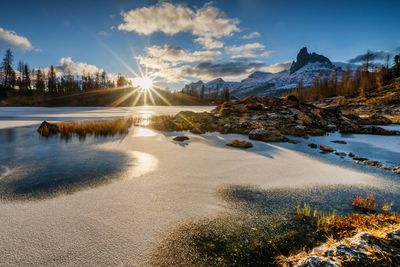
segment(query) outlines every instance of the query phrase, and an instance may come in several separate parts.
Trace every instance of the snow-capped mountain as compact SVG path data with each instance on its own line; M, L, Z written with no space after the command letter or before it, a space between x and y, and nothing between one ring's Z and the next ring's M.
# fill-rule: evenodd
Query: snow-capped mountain
M195 92L200 93L203 87L205 94L209 94L214 93L223 89L227 88L231 91L232 91L241 83L239 82L227 82L222 79L222 78L218 78L205 83L201 80L196 82L185 85L185 87L181 90L188 92L193 91L197 91Z
M323 78L335 75L340 79L343 72L347 69L354 71L357 67L357 65L338 62L333 63L325 56L314 53L308 53L307 48L303 47L299 52L296 59L292 64L290 69L275 73L257 71L251 74L240 82L226 82L220 78L204 83L200 81L186 85L184 90L195 90L199 92L204 88L205 94L210 93L214 93L218 90L226 88L230 90L231 95L242 97L252 95L278 95L286 91L294 88L301 82L305 86L310 86L317 77Z

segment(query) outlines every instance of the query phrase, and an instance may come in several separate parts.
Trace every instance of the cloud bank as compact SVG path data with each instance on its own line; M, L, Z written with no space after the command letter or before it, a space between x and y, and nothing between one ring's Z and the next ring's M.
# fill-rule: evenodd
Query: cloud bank
M15 31L12 31L6 30L0 27L0 46L3 46L13 48L22 51L30 51L34 49L31 43L28 39L27 37L22 36L18 35Z
M236 19L228 18L224 13L214 6L207 4L198 9L194 9L178 4L174 4L166 2L162 2L154 6L137 8L122 13L123 21L118 27L119 30L134 32L145 35L149 35L156 32L161 32L171 36L181 32L187 32L197 37L196 41L208 49L222 47L221 42L215 39L230 36L236 32L240 31L238 25L240 20Z
M60 60L60 64L54 67L58 75L63 74L70 73L74 75L92 74L92 75L98 72L100 73L104 71L104 69L96 66L96 65L89 64L84 62L79 62L73 61L72 57L62 57Z

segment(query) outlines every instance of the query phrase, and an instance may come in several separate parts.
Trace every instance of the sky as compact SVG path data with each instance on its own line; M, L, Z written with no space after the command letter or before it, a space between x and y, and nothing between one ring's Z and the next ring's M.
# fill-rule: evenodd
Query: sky
M333 61L346 62L369 50L394 54L400 53L400 1L344 0L331 1L265 0L188 1L91 0L31 1L9 1L1 4L0 29L0 54L10 47L14 51L15 63L22 59L35 68L45 68L50 65L79 74L104 70L108 73L115 75L119 73L132 77L146 73L155 79L160 86L178 90L186 83L199 80L207 81L219 77L229 80L241 80L254 71L264 71L277 72L289 67L301 47L306 46L309 51L325 55Z

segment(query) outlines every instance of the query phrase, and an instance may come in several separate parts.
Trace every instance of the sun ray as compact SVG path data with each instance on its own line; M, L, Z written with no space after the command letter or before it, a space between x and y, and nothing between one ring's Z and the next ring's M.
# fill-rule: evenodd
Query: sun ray
M158 92L154 89L155 88L161 88L155 85L152 86L155 87L150 89L150 90L156 94L161 100L169 106L172 106L172 104Z
M131 96L136 92L139 90L135 89L133 90L132 91L117 99L113 102L111 103L111 107L116 107L118 106Z
M130 72L135 76L138 77L141 76L127 64L122 58L109 47L105 44L102 41L101 43L105 49L109 51L114 57L116 59Z
M143 94L143 91L138 91L137 95L132 103L133 108L135 105L136 107L136 105L140 99L140 98Z
M148 91L147 89L147 93L149 96L149 98L153 106L157 105L156 104L153 97L152 92L150 87Z

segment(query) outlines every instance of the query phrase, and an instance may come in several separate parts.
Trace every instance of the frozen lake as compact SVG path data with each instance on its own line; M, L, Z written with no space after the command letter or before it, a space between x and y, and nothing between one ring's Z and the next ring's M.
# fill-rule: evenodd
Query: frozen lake
M385 161L398 164L396 157L400 158L397 138L362 136L355 135L343 136L337 134L301 140L301 144L270 144L252 141L255 146L247 151L226 147L224 143L235 138L248 139L244 136L210 133L203 135L186 134L191 138L184 146L171 140L177 133L162 133L139 127L132 128L127 136L119 137L110 137L62 140L56 137L44 138L36 133L37 124L46 119L52 121L118 117L132 115L174 114L181 110L206 111L213 107L142 107L138 108L0 108L0 196L0 255L0 265L11 266L52 266L57 265L78 266L145 266L150 255L163 236L180 223L229 211L232 207L218 195L218 190L233 186L254 186L264 190L286 189L290 192L284 199L273 200L283 208L288 199L300 196L316 204L331 208L347 209L352 206L344 205L357 192L374 192L378 199L389 198L399 202L399 179L381 172L371 172L367 169L354 168L349 160L343 164L335 155L322 155L306 146L309 142L324 143L371 158L380 157ZM329 142L336 139L346 140L348 145L339 145ZM332 201L325 200L335 193ZM309 189L311 193L302 193Z

